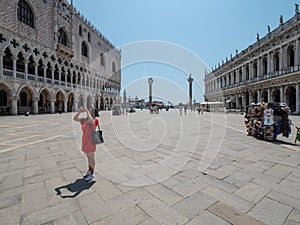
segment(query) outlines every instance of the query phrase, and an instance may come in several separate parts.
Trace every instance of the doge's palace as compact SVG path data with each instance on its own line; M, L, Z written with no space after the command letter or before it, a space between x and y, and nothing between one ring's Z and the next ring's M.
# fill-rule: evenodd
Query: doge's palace
M76 111L80 106L95 107L102 109L109 109L120 100L119 94L121 86L121 52L117 49L85 18L70 4L65 0L2 0L0 4L1 15L0 20L0 115L16 115L28 111L35 114Z

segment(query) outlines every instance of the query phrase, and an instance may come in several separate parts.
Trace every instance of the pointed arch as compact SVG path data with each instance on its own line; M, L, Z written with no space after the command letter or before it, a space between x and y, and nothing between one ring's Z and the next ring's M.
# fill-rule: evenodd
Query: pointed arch
M58 31L58 43L63 44L65 46L69 47L69 43L68 39L69 41L68 35L64 27L60 27Z
M68 96L67 109L68 112L72 112L75 108L74 109L75 104L74 106L75 98L75 91L73 90L68 93L67 94Z
M6 47L4 51L3 60L3 67L4 69L13 70L13 61L12 57L13 57L10 47Z
M48 93L51 97L52 99L53 95L53 94L47 86L42 87L39 91L38 94L39 95L44 91Z
M63 90L65 89L59 88L54 94L53 96L56 98L56 97L60 91L62 93L63 99L61 100L66 101L67 101L68 97L66 92Z
M81 49L82 53L83 56L88 57L89 52L88 51L88 46L84 40L81 45Z
M30 92L30 94L34 97L38 96L37 95L33 87L27 84L24 84L20 86L19 87L17 91L17 96L19 96L22 90L22 89L27 88Z

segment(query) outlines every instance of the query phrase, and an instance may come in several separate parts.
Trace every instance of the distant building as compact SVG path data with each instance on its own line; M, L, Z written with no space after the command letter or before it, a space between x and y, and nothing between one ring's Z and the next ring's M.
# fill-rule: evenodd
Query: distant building
M4 109L8 109L8 114L16 115L28 111L37 114L41 112L76 111L80 106L97 107L103 109L110 109L113 104L120 101L119 94L121 82L121 52L114 47L96 28L65 0L2 0L0 6L1 15L0 20L0 114Z
M227 107L239 109L244 108L251 103L264 102L286 102L294 113L300 114L300 18L298 6L296 3L294 16L284 23L281 15L279 21L279 25L275 30L271 31L268 25L268 34L261 38L257 35L257 41L244 50L240 53L236 52L235 56L228 59L217 68L212 69L212 72L205 74L205 101L222 101Z

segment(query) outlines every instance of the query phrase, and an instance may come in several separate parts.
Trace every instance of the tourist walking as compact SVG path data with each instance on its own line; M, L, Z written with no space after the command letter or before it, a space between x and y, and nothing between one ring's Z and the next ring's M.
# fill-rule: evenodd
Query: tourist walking
M95 130L99 122L97 118L95 120L92 116L93 110L89 110L85 107L86 108L79 108L78 112L76 114L73 118L74 121L80 122L82 131L82 151L87 155L88 163L88 170L86 174L84 175L85 181L90 181L94 178L94 174L95 162L94 154L96 150L96 145L92 145L92 131ZM79 118L80 114L82 113L85 112L87 117L83 118Z

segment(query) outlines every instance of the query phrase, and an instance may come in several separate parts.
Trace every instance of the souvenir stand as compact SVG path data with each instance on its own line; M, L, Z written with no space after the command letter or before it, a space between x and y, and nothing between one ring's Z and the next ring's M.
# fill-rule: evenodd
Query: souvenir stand
M257 104L253 104L247 108L245 118L245 125L247 129L248 134L257 138L263 139L268 141L272 141L276 140L278 134L282 134L283 136L288 138L291 131L290 121L288 117L289 113L289 109L286 104L276 103L259 103ZM299 135L299 141L300 139L300 133Z

